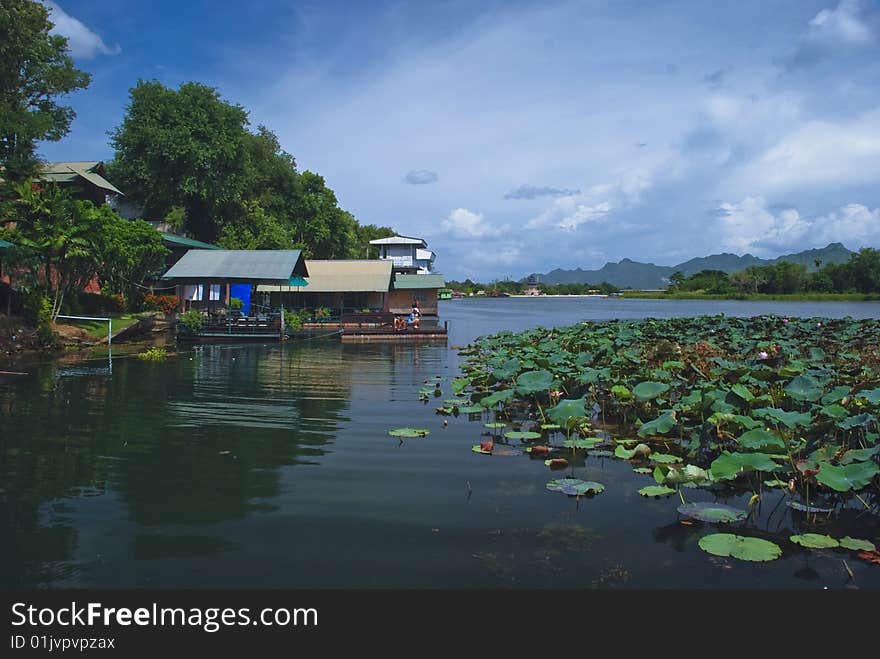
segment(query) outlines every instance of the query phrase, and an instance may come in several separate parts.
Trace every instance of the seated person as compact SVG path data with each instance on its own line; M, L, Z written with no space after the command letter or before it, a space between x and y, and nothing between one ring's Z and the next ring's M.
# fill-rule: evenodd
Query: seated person
M419 316L411 312L406 321L407 325L412 325L414 329L419 329Z

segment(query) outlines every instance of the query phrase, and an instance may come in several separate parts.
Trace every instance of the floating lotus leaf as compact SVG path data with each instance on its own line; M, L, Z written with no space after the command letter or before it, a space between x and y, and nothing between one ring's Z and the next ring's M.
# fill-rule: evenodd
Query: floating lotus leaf
M793 428L799 425L805 427L809 426L813 420L809 413L802 413L785 411L777 408L759 408L751 412L753 416L770 420L778 424L782 424L789 428Z
M492 429L498 429L507 427L507 424L503 422L489 422L484 424L484 427Z
M823 390L820 384L814 377L805 375L798 375L785 387L785 391L792 399L800 401L816 401L822 396Z
M751 471L771 471L778 470L779 466L772 460L771 456L763 453L730 453L725 451L710 464L710 474L714 480L730 480L735 478L739 475Z
M595 457L614 457L614 453L608 450L603 450L594 450L589 454Z
M528 395L549 390L554 386L554 378L552 372L545 370L539 370L537 371L531 371L520 374L516 381L516 390L519 395Z
M515 395L515 391L512 389L507 389L498 391L480 400L480 404L490 409L500 402L506 402L512 399Z
M642 488L638 490L638 493L643 496L650 497L659 497L674 494L676 490L662 485L650 485Z
M639 440L635 439L621 438L616 438L612 440L617 444L621 444L625 446L629 446L638 444Z
M520 370L521 366L519 359L509 359L503 363L504 364L492 370L492 374L498 381L506 380L514 376Z
M651 400L656 398L667 392L671 388L668 384L660 382L647 381L640 383L633 388L632 393L638 400L645 401Z
M650 459L657 463L665 464L678 463L684 461L681 457L670 454L658 453L653 453L650 455Z
M586 411L585 407L586 399L581 397L580 399L565 399L561 401L554 407L547 411L547 416L554 422L562 426L567 426L572 419L581 418L586 416Z
M486 409L481 405L470 405L472 406L460 407L459 412L463 414L471 414L482 413Z
M853 490L859 490L867 486L875 475L880 473L880 469L875 462L860 462L839 466L835 466L825 462L819 464L819 471L816 475L817 481L837 491L842 492Z
M470 401L466 399L452 398L454 399L444 399L444 405L459 406L466 404Z
M677 423L675 412L673 409L665 412L655 419L641 425L637 432L638 435L643 437L649 435L664 434L670 431Z
M634 474L635 473L644 474L650 474L654 471L649 467L638 467L633 469Z
M561 429L561 427L559 424L551 423L545 423L540 426L542 430L548 430L553 431Z
M611 388L611 394L616 397L622 400L626 400L632 397L632 392L626 387L622 385L616 385Z
M545 487L552 492L560 492L572 496L582 496L586 494L594 494L601 493L606 488L601 483L570 478L550 480Z
M598 445L602 444L606 441L602 438L597 438L582 438L565 440L562 445L567 448L586 449L591 449Z
M697 544L706 552L717 556L737 558L741 560L759 562L770 561L780 557L782 553L781 548L774 543L763 539L724 533L718 533L703 536Z
M825 405L833 403L839 402L845 398L850 394L850 388L846 386L838 386L833 388L830 392L826 394L821 398L821 402Z
M716 426L723 424L732 424L749 430L755 428L762 427L764 423L751 417L737 414L721 413L716 412L706 420Z
M480 444L472 445L472 451L478 453L486 455L491 455L493 450L483 448Z
M839 540L840 547L856 551L866 551L871 552L876 551L876 546L872 542L865 540L852 538L846 535L845 537Z
M483 449L481 445L477 444L472 447L473 452L489 455L506 457L522 455L522 451L512 447L496 445L490 450Z
M769 431L762 428L755 428L744 433L735 441L743 448L751 450L767 452L781 452L785 450L785 443L781 437L774 432Z
M818 549L827 548L834 548L839 546L839 542L831 536L812 533L808 533L800 535L794 535L790 536L790 540L795 543L808 548L814 548Z
M678 512L685 516L705 522L720 523L729 523L745 520L748 514L747 511L722 504L706 502L694 503L682 504L677 508Z
M522 439L527 440L538 439L542 436L540 433L529 431L509 431L504 433L504 437L510 439Z
M782 480L774 479L772 480L767 480L763 481L764 486L770 488L786 488L789 486L789 482Z
M615 457L616 457L626 460L632 459L636 451L627 449L621 445L616 445L614 452Z
M397 437L412 438L428 436L429 430L425 429L405 428L399 428L388 431L389 435Z

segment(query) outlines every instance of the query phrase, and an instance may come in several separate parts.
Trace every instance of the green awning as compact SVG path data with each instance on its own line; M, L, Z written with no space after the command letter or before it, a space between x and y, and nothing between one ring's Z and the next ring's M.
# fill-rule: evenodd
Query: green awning
M173 245L191 248L209 249L218 250L222 248L212 244L188 238L165 232L159 232L164 242L169 243Z
M15 246L13 244L3 240L0 240L0 248L11 248Z
M394 289L439 289L445 287L445 282L442 274L396 274L394 281Z

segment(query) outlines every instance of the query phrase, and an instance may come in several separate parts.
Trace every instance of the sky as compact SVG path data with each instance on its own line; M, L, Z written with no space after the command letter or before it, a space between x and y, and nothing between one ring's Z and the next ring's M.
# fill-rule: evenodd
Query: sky
M224 99L248 109L252 126L267 125L301 169L321 173L343 206L362 223L392 226L399 234L422 237L437 254L435 267L449 279L514 279L560 267L592 269L623 258L668 265L718 252L772 257L840 241L851 249L880 246L880 0L596 1L293 2L280 0L216 1L48 0L56 31L67 36L75 63L94 77L89 88L66 99L78 115L65 139L40 146L47 160L111 160L107 132L122 122L129 90L141 78L174 87L191 80L216 87Z

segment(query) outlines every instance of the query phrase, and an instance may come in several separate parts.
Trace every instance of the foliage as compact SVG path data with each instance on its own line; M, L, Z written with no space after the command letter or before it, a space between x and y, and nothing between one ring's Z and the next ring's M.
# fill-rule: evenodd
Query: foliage
M339 208L335 195L319 174L297 171L294 157L282 150L276 136L263 125L251 131L247 112L243 107L223 101L215 88L192 82L184 83L175 91L155 81L141 81L130 90L130 100L123 122L110 133L115 156L108 173L125 192L129 201L142 206L146 217L164 217L197 239L216 243L230 249L303 249L307 258L362 258L370 255L369 240L395 234L390 228L359 225L351 214Z
M192 308L178 317L179 322L189 330L194 333L196 333L200 331L204 325L204 318L201 312Z
M152 361L156 362L163 361L167 358L167 354L165 348L153 347L145 351L136 355L138 359L145 361Z
M144 297L144 305L147 310L156 310L161 311L167 315L173 314L179 306L180 302L179 298L174 295L159 295L149 294Z
M234 297L230 297L228 307L232 310L239 310L243 308L243 301L239 298Z
M89 74L75 68L67 49L67 37L49 33L53 26L49 18L49 11L43 3L26 0L5 0L0 5L0 104L0 164L4 169L3 178L13 182L23 182L35 173L39 164L36 155L36 144L40 141L59 141L67 132L75 114L72 108L59 104L58 99L77 90L86 88L91 80Z
M758 538L747 537L724 533L717 533L704 536L699 541L699 547L708 553L719 556L737 558L741 560L762 562L773 560L781 556L781 549L775 543Z

